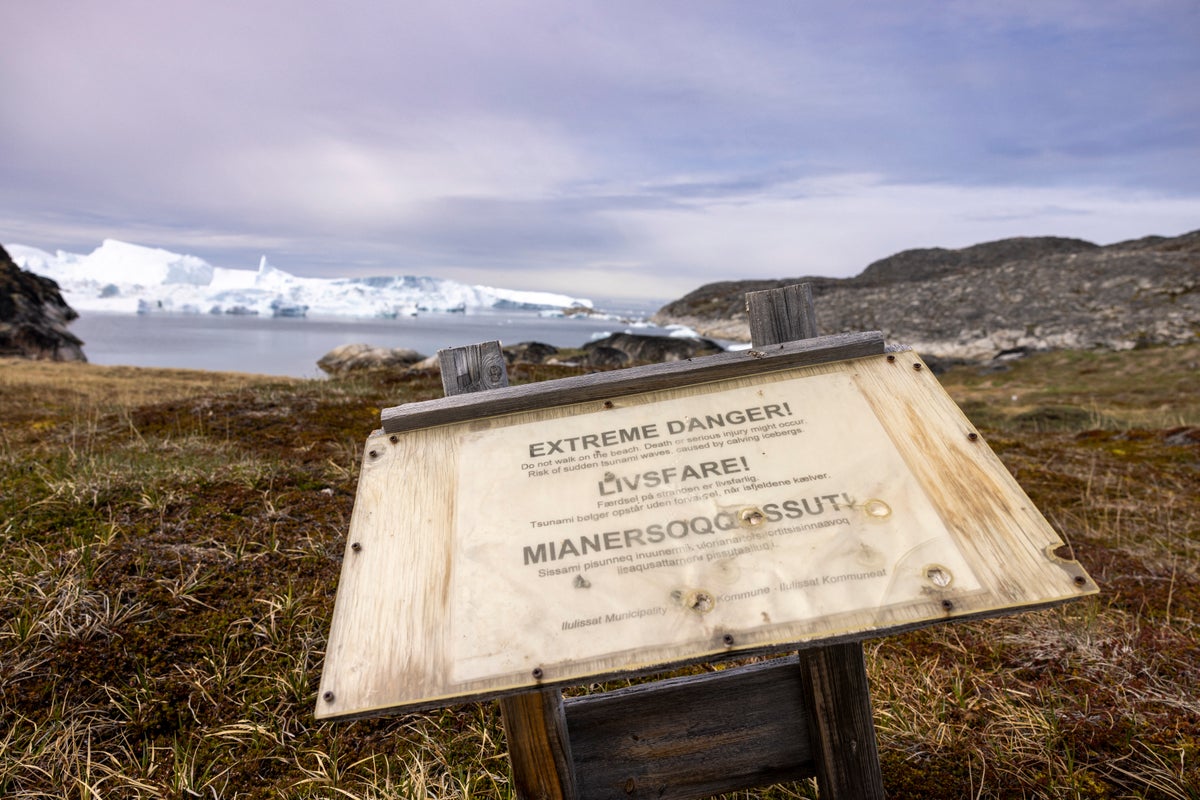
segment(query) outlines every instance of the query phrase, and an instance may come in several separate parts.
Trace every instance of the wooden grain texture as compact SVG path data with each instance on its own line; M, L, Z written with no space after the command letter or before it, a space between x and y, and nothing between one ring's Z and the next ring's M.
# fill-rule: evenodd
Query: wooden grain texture
M392 433L525 411L610 398L631 392L646 392L731 378L745 377L772 371L849 359L884 352L884 339L879 331L838 335L748 350L722 353L679 362L670 362L567 378L554 381L498 388L485 393L468 393L383 409L381 415L383 431Z
M501 388L509 386L505 359L499 340L440 350L438 356L445 396L456 396Z
M566 712L580 800L605 800L609 798L661 798L665 800L683 800L810 777L817 774L805 727L797 661L794 656L737 668L636 686L602 694L567 699Z
M805 650L800 653L801 681L807 716L817 754L817 776L821 797L830 800L870 799L883 797L883 786L863 649L861 643L851 642ZM753 346L757 347L777 344L796 339L807 339L818 335L810 284L801 284L747 295Z
M508 696L499 701L516 791L519 800L575 800L574 776L566 727L561 689L547 689ZM448 396L488 391L508 385L507 369L499 341L440 350L439 354L444 392Z
M516 793L521 800L574 800L578 797L572 754L561 691L551 689L523 693L500 699L500 705Z
M781 288L746 293L746 301L752 342L757 346L761 346L816 338L818 334L811 284L803 283Z
M871 800L884 798L883 784L863 650L860 643L850 642L807 649L800 652L801 683L815 758L820 797L829 800Z
M934 374L914 352L903 352L883 361L888 369L859 371L854 377L876 415L950 529L963 533L956 540L980 580L994 593L990 605L997 610L1010 601L1018 604L1045 589L1048 574L1073 582L1081 590L1095 591L1095 586L1076 562L1059 559L1053 552L1063 542L959 408L949 400ZM901 403L892 398L898 388L905 396ZM956 614L958 605L951 605L946 614Z

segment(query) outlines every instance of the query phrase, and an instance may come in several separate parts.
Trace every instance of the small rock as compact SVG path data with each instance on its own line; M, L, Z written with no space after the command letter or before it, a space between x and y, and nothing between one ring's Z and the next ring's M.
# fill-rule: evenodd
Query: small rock
M361 343L340 346L331 351L318 360L317 364L320 369L332 376L342 376L349 373L408 368L426 358L414 350L403 348L384 348Z
M629 366L633 360L629 354L616 348L603 346L586 347L584 362L588 367L605 368L617 368Z
M723 348L711 340L700 338L684 338L617 333L584 345L584 350L589 353L588 358L589 363L593 363L590 353L597 349L604 348L617 350L624 353L634 362L655 363L684 360L695 357L723 352Z
M557 347L544 343L534 341L532 342L524 342L503 348L503 352L507 363L511 365L516 363L537 364L542 364L559 352Z

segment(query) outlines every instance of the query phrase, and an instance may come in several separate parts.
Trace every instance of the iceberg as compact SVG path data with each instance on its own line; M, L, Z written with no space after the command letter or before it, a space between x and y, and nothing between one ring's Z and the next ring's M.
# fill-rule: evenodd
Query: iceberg
M108 239L90 254L53 253L22 245L5 245L15 262L26 270L56 280L67 303L77 310L129 313L225 314L300 317L305 315L390 318L428 313L465 313L486 309L560 312L569 309L592 309L591 300L542 291L524 291L465 284L447 279L419 276L383 276L360 278L302 278L275 267L263 255L256 270L214 266L199 257Z

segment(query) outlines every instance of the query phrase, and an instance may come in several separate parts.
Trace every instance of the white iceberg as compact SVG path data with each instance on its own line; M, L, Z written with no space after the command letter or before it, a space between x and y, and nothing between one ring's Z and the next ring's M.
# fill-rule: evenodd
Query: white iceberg
M467 312L486 309L543 311L593 306L590 300L542 291L523 291L472 285L434 277L398 276L327 279L298 277L271 265L264 255L257 270L216 267L197 257L109 239L87 256L59 251L55 254L23 245L5 246L16 263L26 270L56 280L68 304L79 311L297 316L395 317L431 312Z

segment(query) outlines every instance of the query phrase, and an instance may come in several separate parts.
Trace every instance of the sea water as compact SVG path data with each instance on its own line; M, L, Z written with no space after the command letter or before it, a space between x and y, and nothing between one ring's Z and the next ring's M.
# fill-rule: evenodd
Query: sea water
M148 314L142 315L84 312L68 329L84 341L84 352L89 361L96 364L230 371L300 377L323 376L316 364L319 358L340 345L356 343L413 349L425 355L434 355L440 349L499 339L505 345L534 340L561 347L578 347L595 338L619 331L665 335L665 330L612 319L544 317L532 312L487 310L468 313L430 313L393 319L358 319L342 317L277 318L254 316L188 314Z

